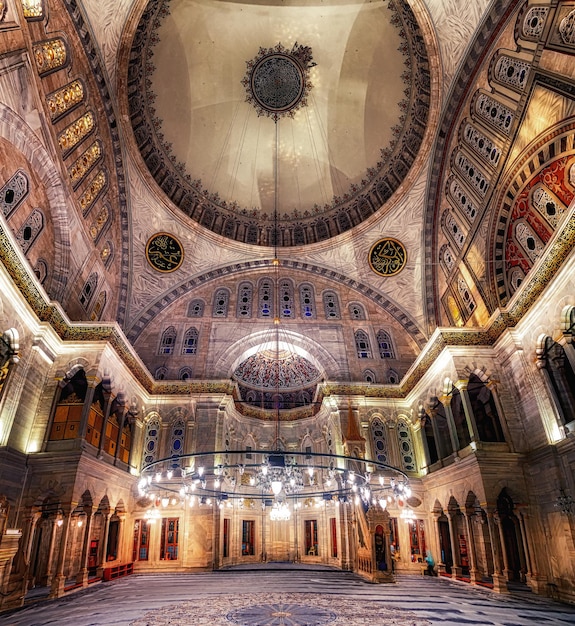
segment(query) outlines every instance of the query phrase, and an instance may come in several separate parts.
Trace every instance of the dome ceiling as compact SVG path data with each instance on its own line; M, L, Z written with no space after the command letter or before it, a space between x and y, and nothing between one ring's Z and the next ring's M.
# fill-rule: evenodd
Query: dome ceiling
M238 3L219 0L152 0L143 15L132 44L128 91L134 135L146 165L164 192L190 217L215 232L243 242L262 245L273 244L274 212L278 213L279 233L278 246L301 245L325 239L348 230L374 213L389 199L410 169L420 146L428 116L429 72L425 47L413 14L405 3L330 0L326 2ZM279 50L286 55L303 48L308 52L303 68L302 99L289 115L271 116L264 106L275 94L253 94L250 71L268 51ZM297 73L284 58L279 64L298 81Z

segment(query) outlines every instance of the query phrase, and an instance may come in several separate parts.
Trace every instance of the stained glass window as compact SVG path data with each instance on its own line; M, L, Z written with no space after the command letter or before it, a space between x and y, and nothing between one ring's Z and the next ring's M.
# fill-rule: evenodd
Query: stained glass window
M381 418L377 417L372 420L371 429L374 451L375 460L382 463L388 463L388 447L386 435L387 427Z
M391 338L390 334L384 330L379 330L377 334L377 339L380 356L382 358L395 358L395 355Z
M159 354L173 354L176 340L177 334L176 330L174 326L170 326L166 328L162 334L160 345Z
M326 319L340 319L341 317L339 303L336 292L331 291L326 291L323 295L324 308Z
M44 227L44 215L40 209L36 208L32 212L21 227L16 236L17 239L24 253L27 253L43 229Z
M203 300L197 299L192 301L191 301L188 307L187 314L188 317L202 317L204 313L205 304Z
M239 284L238 290L237 313L237 317L244 318L251 318L252 312L252 308L253 288L251 283L247 282L244 282Z
M195 327L191 327L185 332L182 354L197 354L198 338L198 331Z
M370 344L368 336L363 330L359 330L355 332L355 339L357 354L358 358L372 358Z
M214 298L213 307L212 317L227 317L228 313L229 297L229 291L226 289L218 289L215 294Z
M273 317L273 284L271 280L266 278L261 281L259 286L258 303L259 312L258 313L259 317Z
M315 298L313 286L307 283L305 283L300 285L299 289L301 306L301 315L303 319L311 319L315 318Z

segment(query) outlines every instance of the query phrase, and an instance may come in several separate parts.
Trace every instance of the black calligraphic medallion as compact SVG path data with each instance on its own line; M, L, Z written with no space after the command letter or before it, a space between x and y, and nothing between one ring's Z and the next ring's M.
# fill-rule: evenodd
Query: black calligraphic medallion
M371 269L379 275L387 277L396 275L404 268L407 260L407 253L405 248L401 242L392 238L386 238L380 240L373 245L369 253L369 262Z
M150 265L155 269L161 272L172 272L179 268L183 261L184 255L183 248L180 242L174 236L167 233L157 233L150 238L146 245L146 257Z

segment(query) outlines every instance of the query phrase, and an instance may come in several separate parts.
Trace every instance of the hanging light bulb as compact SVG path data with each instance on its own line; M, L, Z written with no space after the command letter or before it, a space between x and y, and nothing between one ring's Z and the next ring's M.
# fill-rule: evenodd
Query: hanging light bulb
M173 470L168 470L167 475L168 480L171 480L173 476Z
M169 502L169 498L168 497L164 497L161 499L161 503L164 508L166 508L168 506Z
M277 480L273 480L271 483L271 487L272 491L275 496L279 495L283 487L283 485L281 481Z

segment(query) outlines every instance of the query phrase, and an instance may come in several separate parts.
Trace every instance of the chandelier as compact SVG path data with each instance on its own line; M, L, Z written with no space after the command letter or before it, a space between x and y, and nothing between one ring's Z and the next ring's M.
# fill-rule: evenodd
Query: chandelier
M149 507L147 518L152 520L160 516L160 511L171 506L208 506L254 508L258 503L263 510L270 506L270 519L274 521L289 519L292 511L305 506L339 506L348 502L368 508L374 506L384 510L392 503L402 509L401 517L408 522L414 516L406 504L411 495L407 474L399 469L378 461L329 453L275 451L267 453L250 450L222 450L183 455L176 459L169 457L151 463L143 468L138 486L138 495L143 505Z
M273 50L261 49L258 58L248 64L248 75L243 82L248 92L247 101L254 105L260 116L263 112L275 122L274 205L272 240L275 290L272 302L276 309L269 335L259 347L258 355L263 366L262 409L266 414L266 419L275 423L275 450L267 451L246 449L197 452L153 461L143 468L138 486L138 496L142 505L148 507L147 517L151 522L161 516L161 510L171 506L212 506L250 509L260 505L263 510L270 509L270 519L274 521L288 521L293 511L303 507L339 506L348 503L385 510L391 502L402 509L402 517L408 521L413 519L413 513L405 506L411 494L407 475L401 470L379 461L353 456L308 451L302 452L281 449L280 427L282 420L280 405L281 391L291 390L291 378L286 374L289 363L296 362L299 373L305 368L307 377L296 379L303 392L321 377L310 362L302 369L302 361L297 361L297 354L286 354L294 348L288 336L280 340L280 260L277 253L280 236L278 217L279 125L281 117L307 104L306 96L311 86L308 79L308 71L313 65L310 47L295 45L290 52L279 44ZM236 372L239 381L257 388L258 375L246 381ZM264 399L270 395L270 388L275 389L272 407Z

